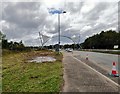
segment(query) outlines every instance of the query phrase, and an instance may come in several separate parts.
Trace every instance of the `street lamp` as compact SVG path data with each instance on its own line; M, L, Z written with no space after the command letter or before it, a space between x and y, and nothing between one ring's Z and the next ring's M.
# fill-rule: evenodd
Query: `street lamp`
M61 10L57 10L53 8L49 10L49 13L56 14L58 14L58 45L56 50L59 52L60 46L60 14L66 13L66 11Z
M60 45L60 14L58 14L58 37L59 35L58 40L58 49L57 49L59 53ZM66 13L66 11L61 12L64 13Z

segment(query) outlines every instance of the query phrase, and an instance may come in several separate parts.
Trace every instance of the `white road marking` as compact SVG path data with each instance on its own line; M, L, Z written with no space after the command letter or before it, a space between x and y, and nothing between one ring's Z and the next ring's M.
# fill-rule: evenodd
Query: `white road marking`
M94 71L103 77L117 86L120 87L120 85L109 78L105 76L101 73L94 69L88 65L84 63L81 64L83 64L87 67ZM83 62L81 60L77 59L77 58L72 56L73 58L80 62Z

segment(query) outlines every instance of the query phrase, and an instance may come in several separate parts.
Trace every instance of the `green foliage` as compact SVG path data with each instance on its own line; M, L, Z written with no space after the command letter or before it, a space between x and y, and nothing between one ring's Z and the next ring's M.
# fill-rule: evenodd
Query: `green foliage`
M52 52L44 51L46 50L41 51L23 52L16 53L8 50L5 50L7 54L3 55L3 62L2 69L3 67L2 74L2 91L5 92L58 92L60 91L61 83L63 82L62 77L62 63L58 60L54 62L35 63L33 63L27 62L27 58L30 57L32 58L40 55L41 54L47 54L47 53L52 56L56 58L56 53ZM62 58L61 59L62 61Z
M22 40L18 43L19 42L14 42L12 41L8 42L7 38L6 40L6 35L2 34L1 30L0 33L0 37L2 41L2 48L5 49L14 50L21 51L25 49L24 45L22 41Z
M92 48L97 49L113 49L114 45L119 45L119 49L120 47L120 33L117 32L112 30L110 30L105 32L103 31L99 34L97 34L93 36L86 39L84 43L82 43L82 47L86 49L94 49Z
M2 34L1 30L0 32L0 39L5 39L6 35Z

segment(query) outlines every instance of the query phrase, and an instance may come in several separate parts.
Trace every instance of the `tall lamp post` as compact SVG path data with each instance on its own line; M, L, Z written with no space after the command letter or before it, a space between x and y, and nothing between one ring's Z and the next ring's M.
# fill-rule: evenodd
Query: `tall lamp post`
M58 51L59 53L60 45L60 14L58 14ZM66 13L66 11L62 11L62 13Z
M61 10L57 10L53 8L49 10L49 13L54 14L58 14L58 45L56 50L59 52L60 46L60 14L66 13L66 11Z

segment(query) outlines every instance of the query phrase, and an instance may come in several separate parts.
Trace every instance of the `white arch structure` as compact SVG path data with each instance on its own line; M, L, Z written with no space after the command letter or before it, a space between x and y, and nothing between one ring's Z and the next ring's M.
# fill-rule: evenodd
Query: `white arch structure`
M42 49L44 45L52 38L58 37L58 36L49 37L45 35L39 33L39 36L42 47ZM62 35L59 37L62 37L66 38L70 40L75 44L75 42L73 38L66 36Z

